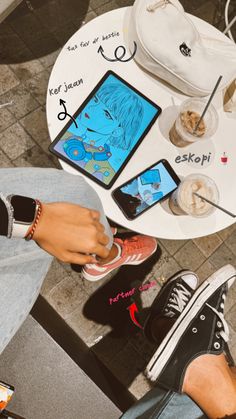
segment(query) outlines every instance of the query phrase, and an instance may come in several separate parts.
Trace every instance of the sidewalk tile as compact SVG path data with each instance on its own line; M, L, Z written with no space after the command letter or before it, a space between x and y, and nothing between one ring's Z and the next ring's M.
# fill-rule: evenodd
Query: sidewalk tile
M48 152L48 147L50 143L49 135L46 118L45 109L41 107L35 110L20 120L21 124L24 128L38 144L39 145L44 149L43 145L46 143L46 149Z
M10 65L11 69L13 70L17 77L20 81L25 81L32 77L33 76L43 71L43 67L39 60L32 57L32 59L31 60L13 64Z
M41 105L45 105L46 101L47 90L50 74L48 70L44 70L40 72L33 77L28 79L25 83L25 85L32 95ZM43 65L42 68L43 69Z
M132 395L133 393L138 400L142 397L150 390L151 390L152 386L150 382L145 376L143 372L137 375L137 376L133 381L129 387L129 391L130 391Z
M227 246L223 243L208 259L211 264L217 269L221 268L223 266L228 263L233 265L236 266L235 261L235 256Z
M234 232L225 240L225 244L234 254L236 257L236 230L234 230Z
M58 167L59 169L59 164L57 160L52 156L50 154L46 154L39 146L35 145L33 147L28 150L24 153L20 155L17 159L13 161L16 166L19 167L41 167L48 168L52 167L53 168Z
M172 255L173 255L182 247L186 244L188 240L173 240L161 239L158 241L160 241L168 252Z
M0 150L0 168L3 168L14 167L13 164L9 158Z
M70 315L74 311L81 306L81 301L85 302L88 297L84 292L81 287L79 277L77 281L69 275L65 276L65 278L55 287L51 291L47 296L47 300L52 306L64 319Z
M31 138L20 124L18 122L6 129L0 136L0 146L10 159L15 159L20 156L20 155L34 146L34 143Z
M1 64L0 67L1 80L0 87L0 96L4 94L16 86L20 83L18 79L14 73L10 68L8 65L5 65ZM2 102L2 97L1 99L1 104ZM8 100L4 101L7 102L7 101Z
M205 258L203 254L198 248L192 241L190 241L184 245L174 256L179 265L184 269L188 269L195 270L205 261Z
M216 269L215 268L209 261L210 260L206 260L197 270L196 272L199 278L201 284L204 280L205 280L212 274L214 273Z
M193 241L204 255L205 257L209 257L222 243L222 239L216 234L212 234L207 236L194 239L193 240Z
M7 109L16 117L14 118L19 119L23 117L30 112L35 109L39 106L39 104L33 97L27 89L23 84L18 85L20 86L15 87L5 94L1 96L1 102L8 102L13 101L13 105L12 105Z
M69 282L70 278L68 274L62 266L58 261L58 260L54 258L51 265L49 270L46 276L41 289L40 293L47 301L47 298L52 289L56 286L62 281L66 278L67 278Z
M0 132L4 131L7 128L12 125L16 122L14 115L12 115L8 109L8 107L5 107L0 109ZM1 102L2 103L3 103L2 99Z

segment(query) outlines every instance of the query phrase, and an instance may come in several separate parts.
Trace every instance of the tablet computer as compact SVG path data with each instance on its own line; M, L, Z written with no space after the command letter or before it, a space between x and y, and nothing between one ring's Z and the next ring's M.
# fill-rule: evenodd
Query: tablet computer
M76 121L70 120L49 147L49 150L57 156L94 181L107 189L111 187L161 112L161 108L119 76L112 71L108 71L92 91L73 116Z

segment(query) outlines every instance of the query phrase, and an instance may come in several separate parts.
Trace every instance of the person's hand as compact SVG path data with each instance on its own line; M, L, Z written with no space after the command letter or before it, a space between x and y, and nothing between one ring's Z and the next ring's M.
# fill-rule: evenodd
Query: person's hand
M78 205L61 202L57 203L42 204L42 213L35 231L33 238L39 246L52 255L57 257L61 261L70 263L83 265L89 263L96 263L97 261L93 255L95 255L101 258L107 258L109 251L106 246L109 242L109 238L104 232L104 227L100 222L100 212L85 208Z

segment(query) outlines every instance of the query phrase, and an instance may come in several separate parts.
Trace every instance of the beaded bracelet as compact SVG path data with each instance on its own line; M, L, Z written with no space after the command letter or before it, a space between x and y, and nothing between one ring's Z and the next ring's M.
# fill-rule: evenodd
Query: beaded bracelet
M29 232L25 238L26 241L30 241L33 237L38 224L38 222L42 212L42 203L38 200L36 198L37 209L37 213L33 224Z

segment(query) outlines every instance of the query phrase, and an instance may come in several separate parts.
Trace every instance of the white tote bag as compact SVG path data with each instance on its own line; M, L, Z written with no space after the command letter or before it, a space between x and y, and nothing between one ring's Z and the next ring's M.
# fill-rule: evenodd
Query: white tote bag
M210 94L214 87L219 76L223 76L219 89L225 88L236 76L236 45L230 40L223 41L218 39L207 37L199 33L178 0L136 0L132 9L129 25L129 40L131 52L133 49L133 42L135 41L137 45L137 50L135 58L138 63L150 72L159 77L186 94L190 96L205 96Z

